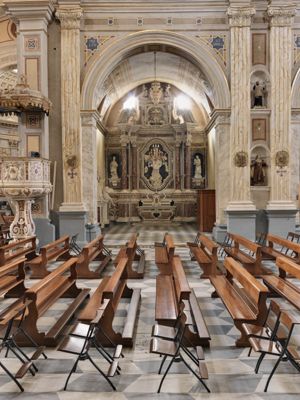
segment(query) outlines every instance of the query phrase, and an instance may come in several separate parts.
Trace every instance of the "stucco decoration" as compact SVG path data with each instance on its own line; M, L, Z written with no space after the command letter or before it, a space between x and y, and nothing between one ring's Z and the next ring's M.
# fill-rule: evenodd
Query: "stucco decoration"
M234 156L234 165L237 167L241 167L239 168L246 167L248 164L248 154L244 151L238 151Z

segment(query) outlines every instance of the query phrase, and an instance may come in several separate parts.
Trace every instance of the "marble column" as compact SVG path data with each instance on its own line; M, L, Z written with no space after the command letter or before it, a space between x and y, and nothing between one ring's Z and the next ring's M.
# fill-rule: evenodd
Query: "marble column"
M96 111L81 111L82 133L82 170L83 192L83 199L87 209L88 236L93 239L97 234L100 234L100 230L97 218L97 191L98 187L97 174L97 160L99 155L97 153L97 122L99 119L99 113Z
M131 155L132 159L131 164L131 172L132 180L131 189L133 190L137 190L138 183L137 180L138 180L137 173L137 167L138 169L137 160L137 145L136 138L131 138L131 143L130 141L131 149Z
M231 118L230 141L231 166L230 171L230 201L227 206L228 224L228 231L240 234L251 239L255 239L255 227L256 209L253 203L250 199L250 130L251 125L250 120L250 80L251 40L250 31L251 19L255 12L254 8L245 6L236 6L232 5L228 10L228 14L230 26L231 44Z
M291 141L291 88L292 52L293 48L292 39L292 28L293 18L295 14L295 8L290 1L269 1L268 14L270 21L270 67L271 87L270 100L271 110L270 125L271 137L270 142L271 158L270 181L271 185L270 200L267 206L267 212L269 224L269 232L285 236L289 230L295 231L295 221L296 209L295 200L292 199L291 176L291 156L292 152Z
M189 133L186 134L185 151L185 189L188 189L188 191L191 187L191 151L192 135Z
M61 80L62 84L61 91L62 134L63 160L63 184L64 200L60 208L60 234L74 234L78 233L80 242L86 242L85 226L86 222L86 209L83 202L82 171L82 145L81 130L80 107L80 21L82 14L82 9L76 5L60 5L56 11L56 17L60 20L61 26Z
M127 166L127 150L128 138L126 134L122 134L121 137L121 158L122 166L121 185L122 189L124 190L128 189L128 185Z
M227 230L227 221L226 208L230 199L230 190L229 192L228 187L230 172L230 113L228 112L222 113L216 112L216 119L214 127L215 129L215 167L216 213L216 222L213 231L213 236L215 240L222 243L224 240Z
M181 142L177 141L176 143L175 152L175 188L176 190L180 190L181 188L181 181L180 183L181 177L181 167L180 169L181 163L180 155L181 151Z

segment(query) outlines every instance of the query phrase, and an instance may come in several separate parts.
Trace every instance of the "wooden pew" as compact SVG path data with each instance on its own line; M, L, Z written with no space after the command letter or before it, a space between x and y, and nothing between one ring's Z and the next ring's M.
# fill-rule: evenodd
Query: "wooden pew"
M28 261L36 257L36 238L37 237L33 236L28 238L16 241L10 243L0 247L0 267L14 260L25 256Z
M261 265L262 256L261 255L261 246L253 242L242 236L236 234L228 233L229 238L233 241L230 247L225 247L224 249L227 255L233 258L238 261L243 265L246 270L256 277L260 277L266 274L272 273L267 269ZM246 253L244 249L248 250L252 255ZM242 251L241 246L243 249Z
M29 312L26 314L22 325L24 329L38 345L44 345L52 347L57 346L59 338L65 326L76 312L82 303L89 294L90 289L79 289L76 285L76 267L78 260L76 257L72 257L57 268L40 281L27 290L24 295L25 299L32 300L28 307ZM38 320L58 299L63 297L70 298L75 298L72 302L55 323L47 332L40 331L38 327ZM17 340L20 345L31 345L24 336L18 336Z
M264 276L263 279L264 282L271 292L279 294L282 297L286 299L298 309L300 310L300 288L299 288L289 280L286 277L287 274L292 277L300 279L300 265L289 259L286 256L276 257L276 265L279 270L279 276L276 275Z
M290 240L279 237L279 236L268 234L266 240L268 244L267 246L263 246L261 250L262 252L263 259L269 259L273 260L280 256L284 256L289 259L296 262L296 263L300 264L300 244L294 242ZM293 251L293 256L286 254L286 250L282 252L282 249L287 249ZM278 245L276 249L274 245Z
M172 273L172 263L175 251L175 246L173 241L172 236L167 233L165 233L164 238L162 243L156 242L155 243L155 262L161 274L171 275Z
M160 325L174 326L179 311L180 303L184 301L184 311L187 316L187 326L185 330L185 343L189 346L200 346L209 347L210 336L196 298L194 291L190 288L179 256L174 256L172 263L172 275L162 274L158 275L156 279L156 292L155 315L156 320Z
M209 278L209 275L217 275L217 267L218 257L217 255L218 247L217 243L216 243L203 234L198 237L198 244L189 242L187 244L190 249L191 254L191 258L196 260L203 271L200 277L202 279Z
M82 248L81 254L79 255L77 269L77 278L94 279L99 278L101 273L103 270L111 260L111 254L105 247L103 243L104 235L100 235L97 237ZM89 267L90 262L95 261L93 260L100 261L99 265L95 271L90 270Z
M47 270L47 266L50 261L61 260L65 260L70 258L71 256L69 252L69 236L64 236L50 243L45 246L41 247L39 255L31 260L27 264L31 270L31 278L35 279L36 278L44 278L51 272Z
M99 331L97 335L97 339L102 345L111 346L112 344L132 347L134 342L134 330L137 317L139 304L141 299L141 289L132 289L127 286L127 276L128 272L127 267L128 258L123 256L119 261L115 270L111 276L104 277L100 284L94 293L86 306L79 315L79 320L83 322L89 322L94 319L98 309L105 308L103 315L99 323ZM119 303L122 298L129 298L130 301L124 326L122 333L116 332L113 326L113 322Z
M24 258L19 258L7 264L0 267L0 296L4 294L6 298L7 297L17 298L23 296L26 289L24 285L25 275L25 263L26 259Z
M128 259L126 269L127 267L127 279L141 279L144 277L145 263L145 254L143 250L139 248L137 242L138 234L134 233L131 237L129 241L125 246L122 246L119 252L114 261L114 265L117 266L120 260L125 257ZM133 269L133 263L138 261L138 265L136 270Z
M268 289L255 278L236 261L232 257L227 257L224 262L224 266L227 272L226 276L222 275L216 276L210 276L210 281L215 288L218 295L222 300L232 318L237 329L241 332L241 336L236 341L236 347L245 347L249 346L249 342L242 325L244 323L250 323L256 325L262 325L265 321L267 310L266 301L268 293Z

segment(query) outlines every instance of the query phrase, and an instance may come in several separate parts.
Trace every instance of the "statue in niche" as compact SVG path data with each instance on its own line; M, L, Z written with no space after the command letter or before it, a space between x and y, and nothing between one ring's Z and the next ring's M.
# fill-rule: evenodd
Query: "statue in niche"
M168 156L166 152L164 152L162 146L159 144L152 144L149 149L147 153L145 153L144 158L144 175L147 179L151 186L155 189L159 189L163 183L166 177L169 175Z
M109 180L112 186L115 187L117 186L120 180L119 176L118 175L118 171L119 165L116 159L116 157L117 156L113 155L109 166L110 168L110 178Z
M251 161L250 172L251 182L251 186L264 186L267 184L266 180L267 174L267 163L258 155L256 155L255 159Z
M253 107L264 107L265 105L266 88L265 85L258 81L256 81L254 86L253 87Z
M205 182L205 177L201 174L203 174L203 168L202 170L203 162L203 154L198 153L194 155L193 162L193 175L192 180L193 186L194 188L203 187Z
M197 179L201 179L202 177L202 173L201 160L199 156L200 155L196 155L194 159L193 165L194 163L195 169L194 178Z

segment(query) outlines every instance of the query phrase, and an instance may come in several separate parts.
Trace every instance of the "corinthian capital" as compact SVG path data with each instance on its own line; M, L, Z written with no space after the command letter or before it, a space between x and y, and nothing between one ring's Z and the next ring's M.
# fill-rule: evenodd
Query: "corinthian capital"
M250 27L251 23L252 16L255 14L255 9L252 7L236 7L232 6L228 8L227 13L229 20L230 26L235 27Z
M62 29L80 29L80 19L82 15L82 8L77 6L76 7L72 7L60 6L56 11L56 17L60 20Z
M295 7L295 5L282 5L284 6L276 5L269 5L267 10L267 14L269 18L270 24L270 26L279 27L290 27L293 23L294 17L296 12Z

